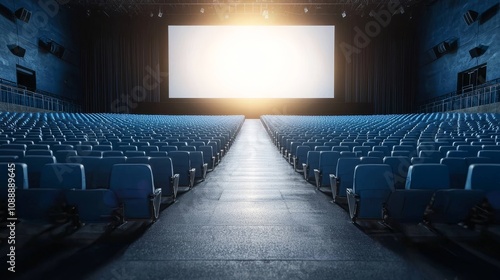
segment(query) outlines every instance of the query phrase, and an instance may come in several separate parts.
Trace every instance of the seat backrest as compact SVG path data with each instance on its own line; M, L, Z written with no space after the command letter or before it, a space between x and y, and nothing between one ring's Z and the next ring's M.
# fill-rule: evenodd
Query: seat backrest
M82 164L72 163L54 163L50 164L45 164L41 172L40 183L40 188L44 188L65 189L63 190L72 189L86 189L86 181L84 167Z
M352 188L353 184L354 172L356 166L360 164L360 159L351 157L339 157L337 165L337 172L336 170L337 177L340 181L338 196L346 197L346 188Z
M104 157L100 160L99 164L94 172L94 177L93 175L92 180L90 183L91 188L109 188L109 182L112 168L116 164L125 164L127 159L126 157L122 156L122 157L119 156L115 157Z
M455 157L464 158L469 156L469 153L466 151L451 150L446 153L446 157Z
M440 189L446 189L450 187L449 171L447 166L443 164L434 164L417 164L409 166L406 182L406 189L431 189L435 190Z
M386 190L390 192L394 190L394 178L391 166L387 164L360 164L355 167L354 174L353 189L354 193L358 194L365 190Z
M500 164L473 164L468 167L468 171L465 185L465 189L470 189L474 190L478 189L487 192L497 191L500 190Z
M39 187L40 183L40 178L43 167L46 164L52 163L56 163L56 158L53 156L47 156L34 155L30 156L26 156L21 160L28 165L28 171L29 187L32 188Z
M189 157L191 162L191 167L194 167L195 169L195 173L197 178L202 177L204 161L203 156L203 152L201 151L193 151L189 153Z
M330 185L329 174L336 174L337 164L339 157L340 159L340 154L339 152L331 151L321 151L320 154L319 165L319 169L322 174L322 180L321 185L324 186Z
M320 154L322 152L318 151L311 150L307 152L307 157L306 162L308 166L308 171L307 178L310 179L314 179L314 169L318 169L319 166Z
M190 152L184 151L172 151L174 152L169 152L168 156L172 159L174 173L179 174L179 185L185 186L184 185L189 185L189 170L191 169L191 165L189 157Z
M164 151L149 151L148 153L147 151L147 156L152 157L167 157L168 155L168 153Z
M124 155L123 151L113 150L108 150L106 151L102 151L102 156L105 157L109 157L124 156Z
M124 207L124 216L129 219L141 219L151 217L152 211L150 207L150 197L154 192L153 174L150 165L146 164L115 164L111 170L109 187L117 196L119 201L123 203Z
M484 150L478 151L477 156L480 157L486 157L491 159L492 161L492 163L500 163L500 149L499 150ZM499 148L500 146L498 146Z
M173 188L172 184L171 179L174 173L172 161L170 157L155 157L149 159L149 163L151 167L153 173L154 181L155 188L162 188L162 195L167 195L165 196L173 195Z
M31 150L27 150L25 154L26 155L40 155L49 156L53 156L53 152L50 150L37 150L33 149Z
M450 188L459 189L464 189L468 169L465 158L442 158L440 163L448 166L450 178Z
M373 157L363 156L365 157L360 157L360 164L383 164L383 159L379 157Z
M356 166L354 172L354 179L352 188L354 193L359 196L359 207L357 215L358 218L381 219L382 217L382 209L383 205L387 200L389 196L394 190L394 181L392 169L388 164L362 164Z
M160 151L170 152L175 151L179 150L178 149L177 146L167 145L162 145L164 146L160 146Z
M391 152L391 149L387 146L375 146L371 149L374 151L379 151L383 152L385 156L390 156Z

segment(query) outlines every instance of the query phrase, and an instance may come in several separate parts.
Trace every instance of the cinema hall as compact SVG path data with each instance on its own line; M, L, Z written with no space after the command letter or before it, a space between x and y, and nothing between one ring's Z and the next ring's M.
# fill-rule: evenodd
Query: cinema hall
M92 280L179 279L234 280L268 279L437 280L500 279L500 0L0 0L0 279L39 280Z

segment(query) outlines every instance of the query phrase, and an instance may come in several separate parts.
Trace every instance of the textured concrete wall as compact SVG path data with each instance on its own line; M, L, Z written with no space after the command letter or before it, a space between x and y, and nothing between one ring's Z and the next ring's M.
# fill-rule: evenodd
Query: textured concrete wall
M16 71L16 64L29 68L36 71L37 89L49 92L56 95L72 99L78 99L81 95L80 52L79 30L78 26L79 22L70 12L67 8L59 5L53 0L0 0L0 4L4 6L5 10L13 12L23 6L33 13L28 23L22 21L18 19L9 19L5 12L0 15L0 78L15 82L17 82ZM60 58L38 47L38 41L40 37L50 38L59 44L65 47L64 55ZM16 44L27 50L23 58L13 55L8 48L8 44Z
M419 78L418 101L421 101L455 91L457 87L457 81L458 73L487 62L487 81L500 78L500 13L492 14L490 18L483 22L476 22L469 26L465 23L463 16L468 9L483 13L495 5L499 4L499 0L484 0L478 1L454 0L452 1L438 1L422 10L421 28L418 35L420 39L420 53ZM458 49L454 52L445 55L430 63L426 63L426 51L443 41L453 37L458 37ZM481 44L489 47L482 57L471 58L469 50Z

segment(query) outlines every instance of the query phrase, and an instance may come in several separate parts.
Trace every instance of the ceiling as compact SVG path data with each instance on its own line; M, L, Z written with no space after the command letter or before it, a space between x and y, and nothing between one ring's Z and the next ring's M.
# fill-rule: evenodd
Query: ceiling
M368 16L372 10L376 11L387 9L389 2L398 9L393 13L407 13L420 4L432 2L432 0L189 0L185 1L175 0L74 0L70 1L59 1L71 9L77 10L89 16L101 15L109 17L118 16L132 16L168 17L170 15L219 15L225 17L236 15L261 15L265 17L270 17L274 15L347 16Z

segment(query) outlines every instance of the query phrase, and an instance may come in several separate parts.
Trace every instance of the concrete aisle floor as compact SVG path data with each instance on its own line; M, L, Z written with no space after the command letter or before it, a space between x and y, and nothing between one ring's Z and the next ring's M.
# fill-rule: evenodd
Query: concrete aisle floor
M432 272L430 277L413 260L401 256L364 233L350 222L347 212L338 206L331 203L328 196L318 191L291 168L276 149L259 120L246 120L237 139L219 166L209 174L207 179L179 198L178 202L163 211L158 221L120 255L90 275L90 279L289 279L427 279L437 277Z

